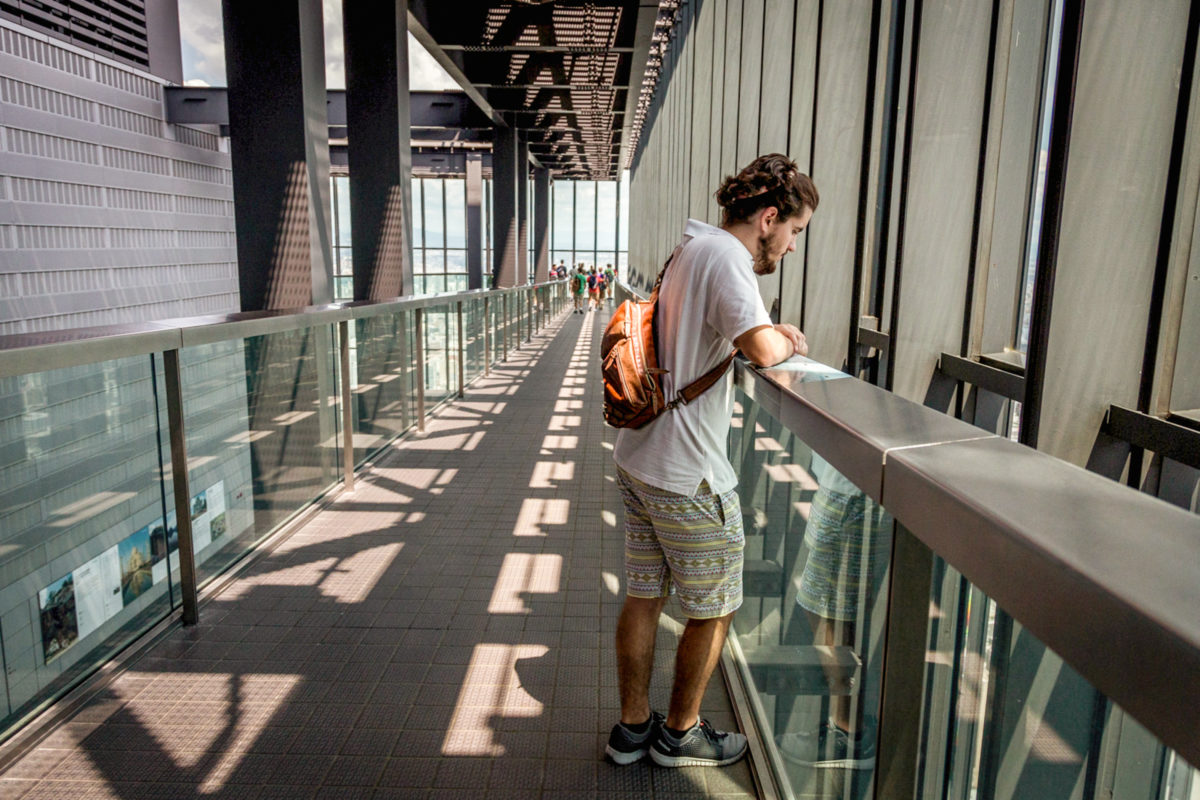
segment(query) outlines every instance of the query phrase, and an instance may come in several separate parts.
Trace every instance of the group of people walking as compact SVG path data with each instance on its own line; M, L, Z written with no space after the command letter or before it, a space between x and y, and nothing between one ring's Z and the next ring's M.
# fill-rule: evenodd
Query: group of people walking
M603 270L593 266L587 270L582 262L570 276L568 287L574 303L574 313L585 313L584 298L587 298L587 310L594 311L600 309L607 298L611 303L617 276L616 269L610 264L606 264ZM560 276L565 276L565 264L560 262L558 268Z

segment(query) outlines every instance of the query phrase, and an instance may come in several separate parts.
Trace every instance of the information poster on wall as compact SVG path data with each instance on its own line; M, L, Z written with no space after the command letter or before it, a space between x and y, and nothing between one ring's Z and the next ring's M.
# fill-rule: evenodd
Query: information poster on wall
M192 516L192 533L195 553L199 553L208 547L214 539L218 539L226 533L225 501L223 481L220 481L192 498L191 510Z
M48 664L72 646L79 637L73 573L70 573L39 592L39 602L44 662Z
M122 592L118 548L114 546L74 571L77 621L79 638L85 638L124 607Z
M175 512L171 511L164 522L161 518L131 534L107 550L41 590L38 595L41 623L44 660L48 664L80 639L88 635L167 577L170 563L169 555L178 550L178 529ZM222 480L191 498L194 549L198 553L227 532L225 493Z

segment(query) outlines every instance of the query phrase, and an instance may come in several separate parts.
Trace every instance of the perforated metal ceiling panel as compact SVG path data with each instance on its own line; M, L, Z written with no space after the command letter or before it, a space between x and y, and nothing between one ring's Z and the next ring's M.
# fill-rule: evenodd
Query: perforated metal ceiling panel
M528 136L531 154L560 178L615 179L619 173L623 142L631 128L630 80L635 94L641 89L650 39L659 11L658 0L509 0L499 3L416 0L411 5L410 25L414 32L454 76L469 83L468 91L499 117Z

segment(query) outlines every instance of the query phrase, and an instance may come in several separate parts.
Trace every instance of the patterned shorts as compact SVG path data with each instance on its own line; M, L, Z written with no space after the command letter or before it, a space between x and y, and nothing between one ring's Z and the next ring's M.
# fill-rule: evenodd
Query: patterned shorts
M732 613L741 606L744 537L739 499L735 489L716 496L703 481L698 495L686 496L656 488L634 478L618 467L617 475L625 506L626 593L631 597L656 598L677 594L685 617L696 619L716 618Z

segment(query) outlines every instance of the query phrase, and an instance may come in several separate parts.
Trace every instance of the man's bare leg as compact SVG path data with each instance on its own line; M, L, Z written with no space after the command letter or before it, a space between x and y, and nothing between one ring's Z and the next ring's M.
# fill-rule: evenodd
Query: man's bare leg
M628 725L637 725L647 720L651 713L648 694L653 664L655 644L659 618L666 598L641 598L626 596L616 630L616 649L621 709L621 722Z
M710 619L688 619L677 650L675 676L666 726L676 730L687 730L696 724L703 696L724 644L733 613L722 617Z

